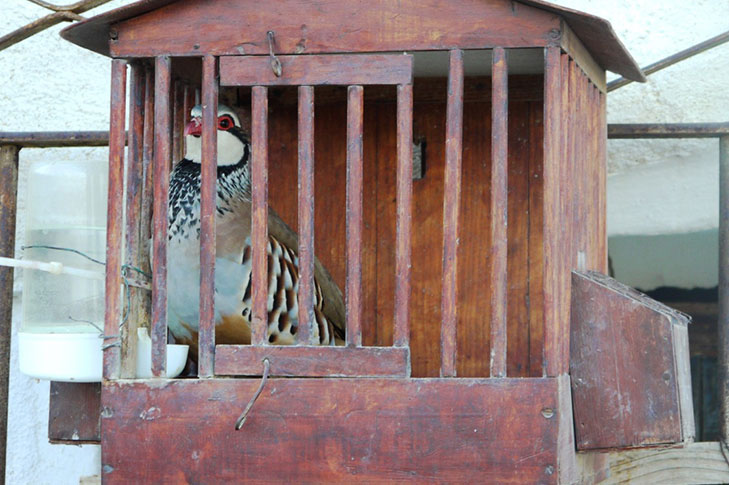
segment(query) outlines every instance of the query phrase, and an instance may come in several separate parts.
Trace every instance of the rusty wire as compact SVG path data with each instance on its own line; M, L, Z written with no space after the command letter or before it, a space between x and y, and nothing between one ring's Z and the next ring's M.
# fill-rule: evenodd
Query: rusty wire
M52 11L52 13L34 21L10 33L0 37L0 51L20 42L57 24L66 21L68 22L85 20L80 14L109 2L110 0L82 0L70 5L62 6L52 4L43 0L28 0L29 2Z

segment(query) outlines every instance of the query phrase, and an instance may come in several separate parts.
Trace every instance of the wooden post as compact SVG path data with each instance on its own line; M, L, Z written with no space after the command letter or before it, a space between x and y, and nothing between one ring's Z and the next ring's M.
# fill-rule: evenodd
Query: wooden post
M252 91L252 236L252 272L251 276L252 284L252 344L257 345L264 345L267 341L268 320L267 305L268 290L267 255L268 233L267 227L268 215L268 109L267 88L263 86L253 86Z
M7 435L8 391L10 359L13 289L14 272L12 267L0 267L0 484L5 484L5 463ZM3 182L0 186L0 256L7 257L14 257L17 199L19 147L11 145L1 145L0 150L0 178Z
M398 155L397 170L397 216L396 223L397 227L396 252L396 273L394 331L393 341L395 346L409 346L409 322L410 314L409 309L411 290L412 216L412 169L413 162L412 141L413 93L412 84L398 85L397 92L397 151Z
M125 260L129 266L140 267L140 260L149 258L145 250L140 236L143 188L143 155L145 88L146 68L141 64L133 64L131 72L129 115L129 135L127 153ZM121 378L134 378L136 374L137 348L137 329L142 318L146 316L145 302L147 295L145 290L130 287L130 307L126 323L121 330L122 347Z
M346 323L347 329L346 336L347 346L361 346L362 340L362 242L363 220L363 87L356 85L348 87L347 120L347 162L346 185L346 232L347 242L346 251L347 259L346 282Z
M310 86L299 86L298 113L298 229L299 235L298 246L299 268L298 306L299 316L298 342L305 345L315 343L312 339L313 335L312 324L316 322L314 312L314 260L315 254L314 221L314 88Z
M719 375L720 381L719 390L721 411L720 420L721 437L725 442L729 436L729 135L725 135L720 138L720 166L719 185L720 189L719 212L719 319L718 323L719 353Z
M567 359L562 353L562 345L563 331L559 321L558 301L560 297L558 284L559 258L559 173L560 135L561 67L559 47L546 47L545 51L544 120L544 161L543 165L544 209L544 239L543 243L544 251L543 268L544 342L545 372L547 376L555 376L567 371L564 365Z
M155 70L155 132L154 142L153 248L152 324L151 329L152 351L152 374L157 377L164 377L166 372L167 316L167 257L169 176L171 159L171 117L170 94L171 62L168 56L156 57Z
M491 314L490 322L491 328L491 342L490 377L505 377L507 366L507 215L508 189L508 71L506 51L502 48L494 48L492 64L492 128L491 173L491 263L490 278L486 286L490 286Z
M217 190L217 128L218 94L216 57L212 55L206 55L203 59L202 88L202 159L201 163L200 270L200 309L198 348L199 353L198 364L198 376L203 377L211 377L214 373L215 325L214 293L215 289L216 210Z
M126 88L127 64L123 59L113 59L112 64L110 133L109 153L106 252L105 309L105 320L104 331L106 347L104 353L103 375L105 379L118 379L120 375L121 339L120 337L121 303L120 281L121 277L121 258L123 221L122 217L125 135Z
M441 335L441 377L456 377L456 367L457 285L458 220L461 190L462 168L463 87L464 80L463 53L460 49L450 51L447 105L444 192L443 247L443 285L441 305L442 318Z

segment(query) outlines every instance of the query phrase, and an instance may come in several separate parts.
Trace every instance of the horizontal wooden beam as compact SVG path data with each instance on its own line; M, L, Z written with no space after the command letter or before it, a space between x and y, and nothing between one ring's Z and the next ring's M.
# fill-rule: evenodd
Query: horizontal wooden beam
M270 376L331 377L410 377L410 354L408 348L398 347L372 347L276 346L219 345L216 348L215 369L216 375L241 375L245 376L262 375L262 359L268 359L271 364Z
M108 146L109 142L109 131L62 131L54 132L0 132L0 145L14 145L23 148L71 147L84 146Z
M689 443L686 447L662 448L652 448L606 452L587 452L577 453L577 462L580 475L579 483L587 483L605 485L628 483L635 485L644 485L660 483L693 483L712 484L729 483L729 466L718 442Z
M385 85L408 84L412 82L412 73L413 59L411 55L393 54L363 55L321 55L299 56L278 56L282 66L282 74L277 77L272 68L270 57L254 56L224 56L220 58L220 86L245 86L260 85L264 86L295 85Z
M261 379L189 379L105 382L102 397L104 412L102 416L103 479L105 483L162 483L173 482L238 483L253 481L268 483L434 482L445 483L558 483L557 442L559 416L557 379L543 378L498 379L339 379L269 378L239 431L234 424L260 385Z

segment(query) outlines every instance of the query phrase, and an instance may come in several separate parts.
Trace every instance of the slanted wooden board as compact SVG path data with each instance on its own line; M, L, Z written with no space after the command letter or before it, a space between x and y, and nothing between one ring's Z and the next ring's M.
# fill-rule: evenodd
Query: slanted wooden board
M690 317L669 308L606 276L593 272L581 273L573 272L570 363L574 406L576 445L579 450L645 446L686 441L693 439L694 423L691 393L687 325Z
M455 481L477 483L557 483L558 379L542 378L506 379L274 379L269 379L240 432L233 429L236 420L259 385L259 379L117 381L104 383L102 425L102 469L105 483L187 483L296 482Z

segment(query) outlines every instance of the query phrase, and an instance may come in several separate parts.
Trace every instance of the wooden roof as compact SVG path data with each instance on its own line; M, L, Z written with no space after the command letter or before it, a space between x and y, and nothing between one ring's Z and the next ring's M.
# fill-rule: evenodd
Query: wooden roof
M561 17L582 42L594 59L602 68L619 74L629 79L642 82L646 80L641 70L627 50L617 37L609 22L601 18L548 3L541 0L518 0L519 3L547 14L551 14ZM114 52L110 43L110 36L115 25L131 20L134 25L144 24L143 16L174 3L179 3L190 10L204 8L215 2L185 2L185 0L143 0L113 10L72 25L61 31L61 37L83 47L107 56L127 56L124 52ZM499 2L495 0L487 0L483 3L499 5L502 9L513 2ZM530 44L528 38L524 44L502 45L506 47L526 47ZM421 15L429 15L427 8L417 8L416 12ZM178 30L162 33L168 41ZM533 16L525 20L537 24L539 19ZM191 51L172 55L194 55ZM372 11L377 10L377 6L369 2ZM203 47L197 54L201 55L206 52ZM185 37L185 31L181 31L179 38ZM123 37L125 28L118 29ZM147 41L151 44L156 40L151 38ZM164 31L166 26L162 25L159 31ZM464 12L464 19L471 13ZM298 17L293 23L301 23ZM225 54L231 52L216 52L216 54ZM498 25L497 21L489 25ZM145 39L136 39L138 43ZM418 50L410 46L409 50ZM512 17L517 21L517 14ZM437 8L442 9L446 4ZM142 51L138 47L136 52ZM149 55L159 54L155 52ZM463 48L474 48L467 46Z

